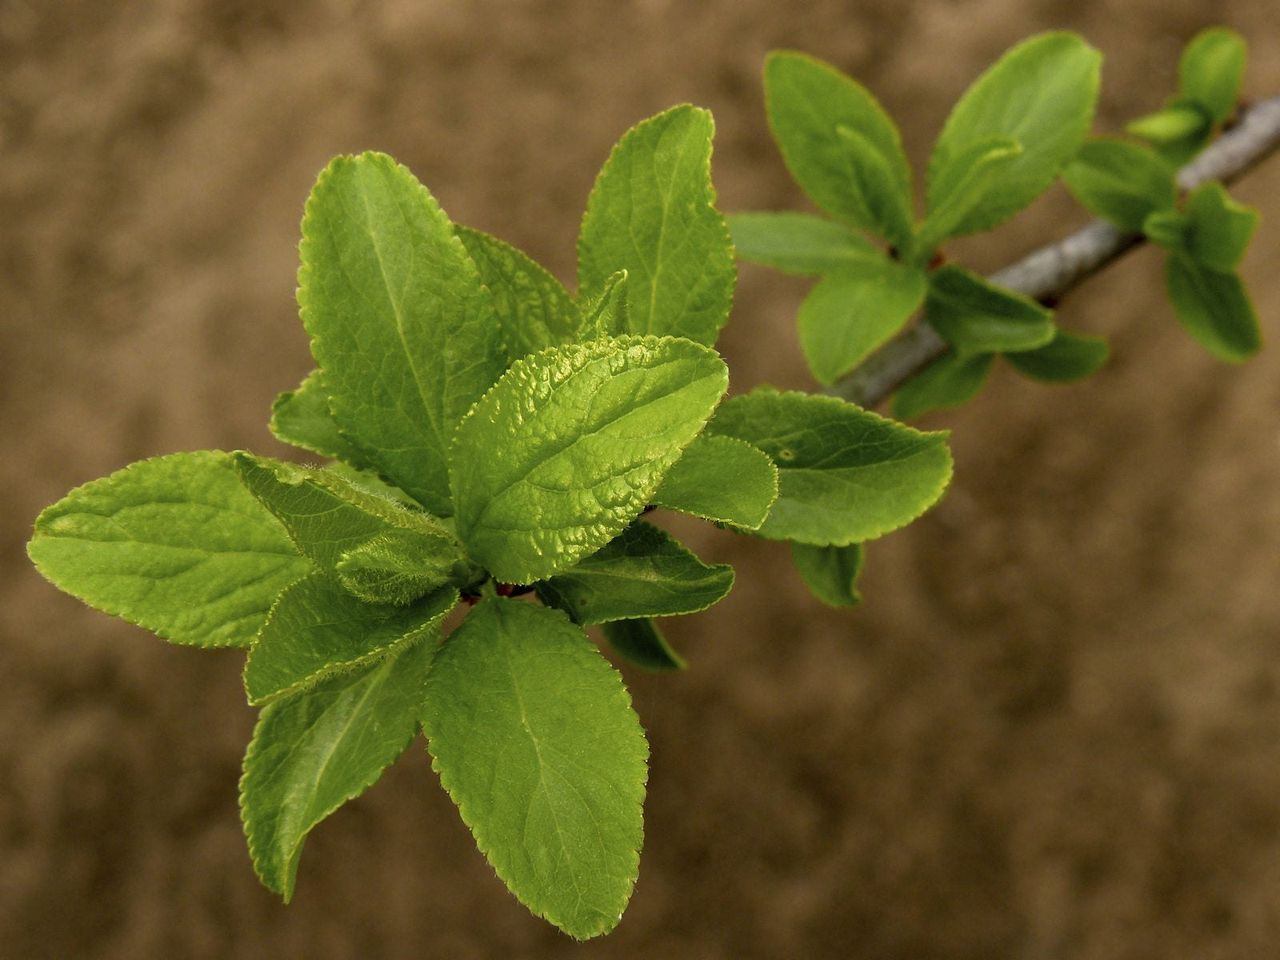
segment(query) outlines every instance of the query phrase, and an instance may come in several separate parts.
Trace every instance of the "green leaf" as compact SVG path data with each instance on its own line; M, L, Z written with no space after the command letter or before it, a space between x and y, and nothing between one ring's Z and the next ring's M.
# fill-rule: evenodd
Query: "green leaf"
M988 196L1007 174L1015 170L1016 160L1024 153L1021 144L1007 136L975 141L962 149L940 172L938 181L930 185L928 215L920 230L916 245L916 258L926 260L941 242L956 233L971 215L988 201Z
M651 501L656 505L747 530L758 529L778 496L778 471L770 458L755 447L729 437L709 436L704 434L695 439L666 474Z
M1143 224L1142 231L1150 241L1173 253L1189 255L1188 238L1190 227L1190 219L1188 215L1178 210L1171 209L1155 211L1146 217Z
M648 746L621 679L586 636L560 612L503 597L482 601L440 650L429 676L423 719L434 766L485 856L516 897L530 910L579 940L606 933L617 924L633 890L643 832L642 810L647 772Z
M299 555L280 526L240 484L228 453L204 451L143 460L107 477L76 488L39 515L27 552L40 573L56 586L98 610L120 617L175 643L206 647L249 646L279 592L305 574L311 565Z
M598 176L589 200L578 243L580 299L595 298L616 271L627 270L625 323L606 332L680 336L709 345L714 344L730 310L736 277L732 245L724 218L714 206L715 195L710 176L713 124L710 112L684 104L636 125L618 142Z
M978 353L1011 352L1034 349L1047 344L1053 339L1055 330L1052 311L1024 296L989 282L978 275L955 265L946 265L930 274L926 311L927 321L962 355Z
M460 559L457 545L438 538L425 537L414 531L390 528L386 531L344 552L334 568L338 581L347 592L367 603L407 604L441 585L451 581L462 584L465 578L457 576Z
M429 639L397 651L380 662L328 679L313 689L272 703L263 709L246 754L240 788L241 814L255 871L265 885L288 901L292 898L303 842L313 827L347 801L363 793L408 746L416 732L426 676L437 644Z
M518 360L460 424L453 452L452 477L458 532L472 556L502 582L527 583L554 575L599 549L621 532L649 502L665 473L702 428L727 386L727 369L715 351L683 339L624 336L562 347Z
M879 235L902 248L911 243L911 176L897 128L876 100L865 88L829 64L797 52L771 52L765 64L766 107L775 140L793 177L815 204L835 217Z
M856 366L899 331L924 300L927 282L924 272L881 256L876 260L867 260L823 278L806 297L799 310L798 322L801 345L813 375L822 385L829 385Z
M1038 35L1013 47L976 80L953 109L936 144L929 163L929 208L935 208L937 191L959 175L953 168L969 159L973 145L997 138L1008 138L1022 145L1022 153L1011 161L988 186L981 199L949 232L953 236L988 229L1008 219L1047 189L1062 168L1078 150L1091 124L1099 86L1100 54L1073 33L1057 32Z
M586 625L651 616L687 614L705 610L725 597L733 586L734 572L728 564L706 565L667 533L647 523L637 522L600 550L568 570L536 585L539 595L545 602L566 612L575 622Z
M258 704L314 686L329 677L381 659L436 631L442 619L458 602L457 590L444 586L411 606L370 604L350 595L325 574L315 573L295 583L280 595L261 629L246 662L244 677L249 703Z
M466 227L456 226L455 231L479 271L480 278L491 294L493 307L502 330L509 357L513 359L576 340L582 324L582 316L577 306L562 284L546 270L520 250L488 234Z
M779 468L779 497L758 534L769 539L788 540L815 545L843 545L873 539L911 522L939 499L950 477L952 464L943 433L922 433L833 397L760 389L726 400L707 429L713 434L730 436L752 444L767 453Z
M758 212L731 215L728 220L737 255L740 259L772 267L784 272L802 275L818 275L841 270L869 259L877 261L885 258L882 251L842 224L809 214L785 212Z
M1205 29L1197 34L1184 49L1179 66L1179 90L1182 97L1195 102L1204 109L1214 124L1223 122L1234 112L1246 63L1246 43L1236 31L1221 27Z
M609 643L624 659L644 669L656 672L678 672L687 669L687 662L672 648L656 625L648 617L639 619L612 621L602 625L602 632Z
M994 360L994 354L960 355L953 351L949 351L900 387L893 397L892 408L894 416L904 420L913 419L931 411L956 407L970 401L983 386Z
M1173 208L1176 200L1175 172L1171 165L1150 149L1115 139L1098 138L1088 141L1063 172L1063 179L1074 196L1083 206L1127 232L1141 232L1145 219L1154 211Z
M1176 103L1131 121L1124 127L1127 133L1159 146L1177 145L1192 139L1198 139L1209 130L1210 121L1200 109L1190 103Z
M273 435L283 442L326 457L331 457L356 465L364 465L369 461L349 439L340 432L330 412L328 394L323 385L320 370L311 372L297 389L279 394L272 406L272 416L269 427Z
M1241 362L1260 350L1261 337L1256 314L1242 283L1236 274L1213 271L1179 255L1170 255L1167 262L1166 286L1177 317L1186 329L1214 356L1229 362Z
M854 607L862 601L857 588L857 584L864 563L864 550L862 545L857 543L844 546L815 546L793 543L791 549L793 563L814 596L824 603L834 607Z
M609 335L609 331L626 329L628 325L628 311L626 297L626 281L629 273L624 269L616 272L606 279L603 287L597 295L589 298L582 303L582 312L584 316L581 340L595 339Z
M1106 340L1100 337L1086 336L1070 333L1058 328L1051 343L1034 350L1007 354L1005 358L1014 368L1027 377L1047 383L1064 383L1080 380L1097 372L1107 361L1109 350Z
M1193 191L1188 199L1186 210L1189 221L1186 242L1188 252L1195 261L1213 270L1230 273L1239 266L1259 222L1259 216L1256 211L1233 200L1220 182L1208 182Z
M329 405L338 427L360 447L378 470L438 515L450 514L446 455L457 421L502 372L507 362L500 340L502 330L477 269L436 201L410 172L383 154L367 153L358 157L337 157L320 176L310 196L303 222L298 297L303 320L330 396Z

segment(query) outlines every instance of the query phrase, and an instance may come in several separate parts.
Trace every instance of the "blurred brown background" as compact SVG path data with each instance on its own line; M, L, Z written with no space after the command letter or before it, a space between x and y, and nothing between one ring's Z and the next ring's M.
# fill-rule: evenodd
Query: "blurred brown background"
M333 153L379 147L410 165L456 219L505 236L571 280L576 226L595 171L624 127L680 100L712 107L718 121L715 174L725 209L801 206L766 133L758 71L766 49L793 46L828 58L868 83L900 121L917 164L962 87L1008 44L1058 25L1081 30L1107 54L1098 129L1112 132L1170 91L1179 46L1200 26L1224 21L1251 39L1249 93L1280 93L1280 58L1273 0L867 0L863 2L354 2L0 0L0 413L6 442L0 616L0 954L2 958L515 957L870 958L881 960L1276 957L1280 898L1280 347L1235 370L1214 362L1177 327L1159 289L1159 257L1144 250L1078 292L1061 311L1066 326L1113 336L1114 363L1082 387L1039 388L1001 371L976 405L929 422L954 428L957 481L937 511L871 549L862 610L827 612L805 596L781 548L690 525L680 531L705 556L738 564L738 588L713 612L669 624L693 669L676 679L627 674L654 747L645 848L635 900L616 934L578 946L524 913L482 860L417 745L373 790L321 826L306 845L295 903L286 909L255 882L238 825L235 780L254 717L240 695L240 655L173 648L83 607L39 580L21 553L34 514L69 488L147 455L213 446L283 453L264 428L270 401L311 366L293 302L298 216L314 175ZM721 342L738 388L807 385L790 318L807 284L744 267L734 319ZM1237 187L1267 218L1244 270L1273 341L1280 308L1280 158ZM971 264L990 269L1084 219L1058 191L994 236L960 248Z

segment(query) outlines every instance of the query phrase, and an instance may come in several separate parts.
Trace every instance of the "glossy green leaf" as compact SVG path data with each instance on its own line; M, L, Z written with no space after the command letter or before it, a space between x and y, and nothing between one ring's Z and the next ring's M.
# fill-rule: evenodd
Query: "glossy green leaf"
M994 354L963 356L949 350L944 356L935 361L907 382L893 395L892 408L894 416L904 420L913 419L931 411L959 406L974 398L985 382L994 360Z
M240 788L240 808L254 869L264 884L288 901L292 898L303 842L312 828L347 801L363 793L408 746L417 730L427 672L437 644L428 638L399 650L381 661L328 679L310 690L271 703L263 709L246 754Z
M349 553L370 540L396 530L402 531L421 560L423 572L431 575L426 588L442 585L465 560L459 542L440 522L420 511L413 511L358 486L329 471L308 468L238 452L234 463L244 485L284 526L300 552L328 573L333 575Z
M1166 287L1179 321L1214 356L1229 362L1241 362L1260 350L1261 336L1254 308L1237 274L1211 270L1179 255L1170 255L1167 262Z
M931 273L925 311L927 320L959 354L1010 352L1033 349L1048 344L1053 338L1055 330L1052 311L1024 296L989 282L977 274L955 265L946 265Z
M27 552L41 574L59 588L95 608L145 628L174 643L206 647L249 646L278 594L310 569L277 522L240 484L228 453L207 451L177 454L141 461L109 476L77 488L39 514Z
M273 435L283 442L320 455L339 459L353 465L364 465L369 461L349 439L340 432L330 412L328 394L323 385L320 370L311 372L297 389L280 393L273 404L270 428Z
M586 625L643 617L686 614L702 611L723 599L733 586L734 572L728 564L706 565L667 533L647 523L637 522L600 550L569 569L537 585L538 594L545 602L568 613L575 622Z
M922 433L836 398L763 388L726 400L708 427L710 433L734 437L754 445L768 454L779 468L779 496L763 526L756 532L763 537L817 545L843 545L873 539L911 522L939 499L951 475L951 458L943 433Z
M444 212L410 172L383 154L335 158L320 176L310 196L303 221L298 296L303 320L330 396L329 407L339 428L367 454L373 466L437 514L448 515L447 451L456 424L473 402L497 379L507 364L489 292Z
M953 109L933 150L928 171L930 210L936 206L935 197L941 187L960 175L953 169L970 157L974 144L1006 137L1020 144L1023 152L1011 161L987 187L981 200L949 231L952 236L991 228L1018 212L1045 190L1081 145L1091 123L1099 87L1100 54L1073 33L1057 32L1038 35L1013 47L976 80Z
M992 190L1011 172L1016 172L1016 162L1023 152L1021 144L1009 137L993 137L968 144L940 170L938 182L931 182L929 193L929 212L920 230L915 249L917 261L926 261L941 242L959 231L970 217L988 202Z
M865 88L829 64L800 53L776 51L768 56L765 67L766 108L773 133L790 173L818 207L844 221L877 234L904 248L911 240L911 176L897 128L873 96Z
M457 590L443 586L417 603L406 606L367 603L351 595L328 576L317 571L289 587L279 596L252 647L244 672L245 687L250 703L257 704L308 688L333 675L380 659L437 631L440 622L458 601Z
M647 772L648 746L621 679L586 636L560 612L515 600L491 598L482 601L441 649L430 673L423 717L434 766L485 856L516 897L531 911L577 939L586 939L609 931L618 923L634 888L643 833L642 810Z
M784 272L802 275L819 275L842 270L867 260L878 261L884 259L884 252L842 224L809 214L785 212L756 212L731 215L728 220L737 255L740 259L772 267Z
M855 367L902 328L924 300L927 283L925 272L882 257L876 260L868 259L823 278L807 295L799 310L798 323L801 345L814 378L828 386Z
M522 251L491 235L469 228L458 226L454 229L479 271L480 279L489 290L497 320L501 325L508 355L512 359L575 340L582 325L582 318L578 307L564 287L557 279Z
M624 325L606 332L680 336L709 345L714 344L731 308L736 272L728 227L714 204L715 195L710 176L713 124L710 112L684 104L636 125L619 141L601 171L590 196L578 243L580 299L595 298L617 271L626 270Z
M1234 112L1246 63L1246 45L1244 39L1235 31L1222 27L1215 27L1201 31L1192 39L1183 52L1179 67L1179 91L1182 97L1195 102L1205 110L1213 123L1221 123Z
M606 639L618 654L632 664L654 672L678 672L687 669L687 662L670 645L656 624L648 618L613 621L602 624L602 631Z
M621 532L649 502L665 473L699 432L727 387L727 369L715 351L680 338L626 337L565 346L517 361L460 424L453 452L452 477L458 532L473 558L503 582L527 583L554 575L599 549Z
M1064 383L1076 381L1094 374L1106 363L1109 353L1108 343L1103 338L1069 333L1059 328L1050 344L1033 350L1007 354L1005 358L1012 366L1025 376L1039 381L1051 383Z
M832 607L851 607L857 605L862 601L857 586L864 560L864 547L857 543L844 546L814 546L792 543L791 550L793 563L814 596Z
M729 437L701 435L686 449L681 457L667 472L651 501L656 505L744 529L755 530L763 522L777 497L778 489L778 471L771 459L755 447Z
M1238 267L1258 226L1259 216L1256 211L1233 200L1220 182L1209 182L1195 189L1188 198L1186 209L1188 220L1186 247L1192 259L1204 266L1217 271L1230 272Z
M1141 232L1145 219L1154 211L1173 208L1176 198L1175 172L1171 165L1150 149L1120 140L1099 138L1088 141L1063 172L1063 179L1075 198L1090 211L1108 220L1122 230L1134 233Z

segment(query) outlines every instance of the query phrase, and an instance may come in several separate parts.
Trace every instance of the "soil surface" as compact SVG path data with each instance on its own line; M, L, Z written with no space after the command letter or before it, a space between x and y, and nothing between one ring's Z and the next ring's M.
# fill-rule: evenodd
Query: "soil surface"
M1170 91L1179 46L1203 24L1230 22L1253 41L1249 92L1280 93L1280 56L1272 0L868 0L864 2L577 2L0 0L0 413L6 445L0 525L0 956L7 958L855 958L859 960L1209 960L1276 956L1280 908L1280 348L1235 370L1212 360L1176 325L1161 293L1159 257L1140 251L1068 299L1063 325L1112 337L1115 361L1091 383L1054 390L999 372L977 404L927 423L952 428L957 480L939 509L870 549L861 610L829 612L805 596L780 547L682 523L680 533L706 557L737 564L738 588L714 611L668 624L693 668L675 679L626 672L653 747L645 849L635 899L615 935L577 945L523 911L484 862L416 745L375 788L318 828L306 846L295 902L286 908L255 881L237 819L236 780L253 719L239 685L240 654L174 648L65 598L33 574L21 550L36 512L71 488L139 458L182 449L246 447L283 455L264 427L271 400L311 367L293 299L298 216L314 175L335 152L383 148L413 168L456 219L507 237L569 280L578 218L596 170L625 126L681 100L710 106L717 117L716 178L725 209L802 207L766 132L758 72L766 49L795 46L827 58L864 80L904 122L905 143L918 165L963 85L1012 41L1051 26L1080 29L1108 55L1098 128L1112 132ZM739 391L763 382L807 385L791 319L807 283L744 267L734 319L721 342ZM1280 159L1237 187L1266 217L1244 271L1273 340L1280 314ZM995 235L958 246L957 256L986 270L1084 221L1058 190Z

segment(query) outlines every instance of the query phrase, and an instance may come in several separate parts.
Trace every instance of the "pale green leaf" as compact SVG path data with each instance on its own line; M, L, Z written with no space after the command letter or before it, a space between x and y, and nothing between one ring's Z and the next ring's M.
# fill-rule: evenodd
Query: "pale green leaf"
M461 559L456 545L449 541L434 537L425 537L414 531L395 528L390 529L344 552L334 570L340 584L352 595L368 603L407 604L445 583L451 582L464 585L467 578L458 575Z
M1221 123L1234 112L1246 63L1246 45L1244 39L1234 31L1221 26L1202 30L1189 42L1182 55L1179 67L1179 91L1182 97L1195 102L1205 110L1213 123Z
M1166 275L1167 290L1179 321L1214 356L1229 362L1243 362L1260 349L1261 337L1257 318L1252 304L1237 274L1214 271L1176 254L1168 257Z
M897 128L876 100L864 87L831 65L797 52L771 52L765 64L765 95L770 125L789 171L815 204L841 220L875 233L903 248L911 239L911 176Z
M771 459L760 450L731 437L703 435L694 440L664 477L652 500L655 505L748 530L757 529L767 516L778 494L778 471Z
M1103 338L1069 333L1059 328L1050 343L1034 350L1006 354L1005 358L1014 368L1027 377L1047 383L1064 383L1076 381L1094 374L1106 363L1109 353L1107 341Z
M328 394L323 385L320 370L311 372L297 389L279 394L273 405L270 429L273 435L283 442L323 456L339 459L353 465L366 465L368 460L349 439L340 432L330 412Z
M987 203L990 193L1010 172L1016 170L1016 162L1023 152L1021 144L1007 136L974 141L960 150L940 172L938 181L930 185L928 214L915 244L916 261L927 261L937 246L958 231L974 212Z
M801 346L814 377L824 385L829 385L856 366L899 331L924 300L927 284L925 272L882 256L875 260L867 259L823 278L807 295L799 310L798 323Z
M1145 219L1155 211L1173 208L1176 198L1175 171L1169 163L1150 149L1120 140L1099 138L1087 141L1063 173L1063 179L1075 198L1090 211L1106 219L1122 230L1133 233L1141 232Z
M988 186L981 201L948 232L957 235L987 229L1005 221L1041 194L1078 150L1091 124L1099 87L1100 54L1073 33L1057 32L1039 35L1014 46L976 80L953 109L933 150L928 169L930 209L938 189L958 175L951 169L968 157L974 144L1002 137L1012 139L1023 149Z
M1259 216L1256 211L1233 200L1220 182L1208 182L1195 189L1188 199L1186 210L1188 221L1186 248L1193 260L1213 270L1228 272L1235 270L1239 265L1259 223Z
M460 424L453 452L452 477L458 532L472 557L501 581L526 584L564 570L613 539L646 507L665 473L702 428L728 385L724 361L710 349L680 338L624 337L562 347L518 360Z
M819 275L841 270L869 259L878 261L884 258L884 252L842 224L809 214L788 212L756 212L731 215L728 220L737 255L741 259L799 275Z
M634 887L643 832L642 810L647 772L648 746L621 679L584 634L559 611L501 597L483 600L440 650L430 674L422 719L436 771L489 862L518 899L533 912L579 940L608 932L618 923Z
M949 350L944 356L936 360L898 389L893 398L892 409L894 416L904 420L913 419L928 412L959 406L974 398L985 382L994 360L994 354L961 355Z
M546 270L520 250L495 237L474 229L457 226L455 231L478 269L482 281L490 292L496 317L502 328L508 355L512 359L575 340L583 322L580 311L562 284Z
M694 613L707 609L728 594L734 582L734 572L728 564L706 565L667 533L647 523L637 522L600 550L569 569L537 585L538 595L547 603L567 612L575 622L586 625L625 619Z
M334 674L347 671L382 658L436 631L442 619L458 601L456 589L442 587L409 607L367 603L349 594L327 575L317 572L288 587L278 598L252 646L244 672L245 689L250 703L257 704L316 685Z
M292 898L303 842L313 827L347 801L363 793L408 746L417 730L427 673L437 644L431 637L401 649L377 663L329 679L312 689L271 703L263 709L244 760L244 771L240 784L240 808L253 866L263 883L288 901Z
M39 571L56 586L99 610L121 617L175 643L208 647L249 646L278 594L311 567L293 546L280 525L241 485L228 453L205 451L176 454L138 462L112 475L77 488L39 515L27 552Z
M1027 297L991 283L975 273L955 265L946 265L931 273L925 311L927 320L946 341L960 354L1011 352L1034 349L1048 344L1053 338L1055 330L1051 311Z
M1161 147L1182 147L1187 144L1199 144L1208 133L1212 123L1202 109L1190 103L1175 102L1169 106L1131 121L1125 127L1126 132ZM1172 160L1167 154L1165 160Z
M764 388L726 400L708 427L709 432L746 441L766 452L779 468L779 496L764 524L756 532L763 537L817 545L846 545L879 537L914 520L938 500L950 478L952 464L944 433L923 433L835 398Z
M710 173L713 125L710 112L683 104L632 127L616 145L597 178L588 203L578 243L580 299L595 299L616 271L626 270L624 323L606 332L680 336L712 346L729 314L737 275L726 221L714 205L715 196Z
M443 210L409 171L384 154L366 153L359 157L337 157L320 176L308 201L303 222L298 297L303 319L329 395L329 407L339 428L366 454L377 469L438 515L450 514L446 453L458 420L508 364L489 293Z
M864 563L864 547L857 543L844 546L815 546L793 543L791 549L793 563L812 593L822 602L834 607L854 607L862 601L856 586Z
M687 662L670 645L656 624L648 618L613 621L602 624L602 631L606 639L618 654L630 663L654 672L678 672L687 669Z
M628 311L626 297L626 282L628 275L626 269L615 272L607 279L598 294L585 300L581 305L583 320L582 335L579 339L585 340L608 336L611 331L628 329Z

